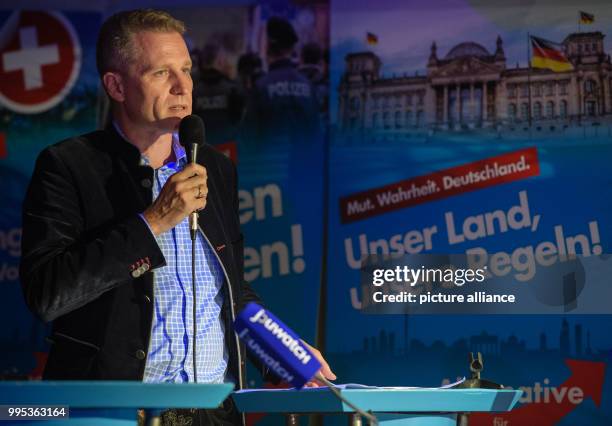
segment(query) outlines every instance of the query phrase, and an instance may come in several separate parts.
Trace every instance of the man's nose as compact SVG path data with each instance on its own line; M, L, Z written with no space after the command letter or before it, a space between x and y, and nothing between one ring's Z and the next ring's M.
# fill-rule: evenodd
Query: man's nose
M174 74L173 83L171 89L171 93L175 95L181 95L185 94L190 93L192 86L192 82L190 76L182 72Z

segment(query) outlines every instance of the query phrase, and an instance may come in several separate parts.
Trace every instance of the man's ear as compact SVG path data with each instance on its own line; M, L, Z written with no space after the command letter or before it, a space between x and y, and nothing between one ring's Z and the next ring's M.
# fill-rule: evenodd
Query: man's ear
M102 79L105 89L107 93L111 99L117 102L123 102L125 99L125 94L124 87L121 75L115 72L107 72L103 75Z

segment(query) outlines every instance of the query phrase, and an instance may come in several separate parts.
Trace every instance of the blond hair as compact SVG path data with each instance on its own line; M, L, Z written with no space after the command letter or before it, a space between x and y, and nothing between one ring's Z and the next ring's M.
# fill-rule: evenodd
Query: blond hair
M97 42L96 55L97 68L101 78L106 72L120 70L122 65L130 62L134 57L133 36L142 31L162 32L177 32L181 35L185 33L185 24L164 11L151 9L138 9L116 13L108 18L103 24L100 30Z

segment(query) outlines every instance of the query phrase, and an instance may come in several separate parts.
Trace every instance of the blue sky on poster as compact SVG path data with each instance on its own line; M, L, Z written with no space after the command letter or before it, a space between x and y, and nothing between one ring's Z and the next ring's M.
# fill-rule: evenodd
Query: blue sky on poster
M562 41L565 36L578 30L578 11L583 10L595 15L595 24L581 27L581 31L601 31L607 35L612 28L612 9L606 1L581 1L553 0L539 1L433 0L428 2L412 0L407 1L385 0L375 2L363 0L336 0L331 3L331 42L332 118L335 122L336 104L336 90L340 76L344 69L344 58L347 53L369 50L379 55L383 63L382 71L385 76L424 73L432 42L436 41L438 48L438 57L443 58L454 45L467 41L473 41L482 45L490 52L494 52L497 35L502 36L508 67L525 66L527 62L527 32L555 41ZM366 31L378 35L378 46L369 46L366 42ZM607 44L606 51L611 52L612 45Z

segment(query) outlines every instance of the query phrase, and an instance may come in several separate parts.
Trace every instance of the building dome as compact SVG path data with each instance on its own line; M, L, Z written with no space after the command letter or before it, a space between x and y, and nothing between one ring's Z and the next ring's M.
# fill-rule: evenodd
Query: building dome
M448 53L445 58L447 60L456 59L464 57L472 56L479 57L490 56L490 53L481 45L477 43L473 42L465 42L457 45L452 48Z

